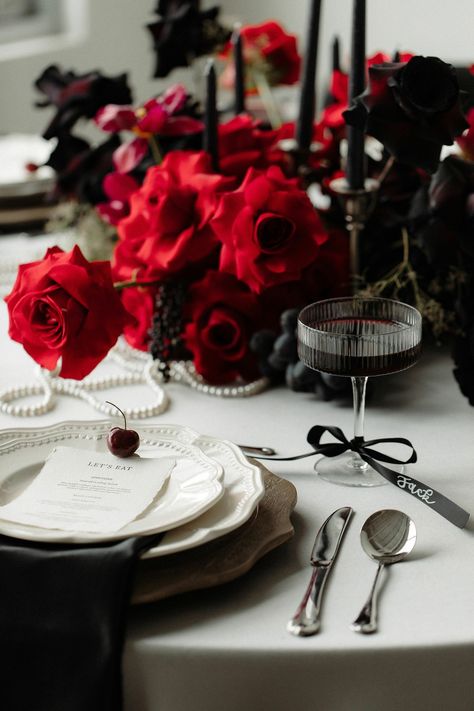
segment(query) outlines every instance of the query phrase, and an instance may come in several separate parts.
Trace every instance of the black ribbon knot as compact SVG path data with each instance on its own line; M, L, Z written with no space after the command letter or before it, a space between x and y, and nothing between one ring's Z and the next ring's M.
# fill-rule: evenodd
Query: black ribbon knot
M339 427L331 426L315 425L308 431L307 442L313 447L313 451L288 457L267 457L259 456L253 458L277 461L292 461L320 454L329 457L336 457L348 451L352 451L356 453L369 465L392 484L405 491L421 501L458 527L465 528L471 514L439 492L405 473L398 472L384 465L389 464L403 465L417 462L417 454L412 444L408 439L397 437L366 440L362 437L355 437L350 441ZM399 444L409 448L411 454L405 459L398 459L374 449L378 444ZM337 441L321 443L321 439L327 432Z
M351 440L348 440L343 432L339 427L316 425L309 430L307 437L307 441L315 450L314 454L322 454L328 457L338 456L349 450L359 454L361 458L378 471L385 468L378 464L380 462L395 464L408 464L417 462L417 454L411 443L408 439L396 437L392 438L380 438L366 441L363 437L355 437ZM395 458L385 454L373 448L374 446L385 443L392 443L404 445L411 450L410 456L404 460ZM322 438L326 432L332 435L338 442L321 443Z

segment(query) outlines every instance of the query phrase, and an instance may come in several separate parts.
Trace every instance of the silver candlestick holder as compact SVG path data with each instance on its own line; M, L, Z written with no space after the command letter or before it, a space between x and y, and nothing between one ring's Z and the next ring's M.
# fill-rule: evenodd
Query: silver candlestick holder
M281 139L278 143L278 148L289 156L291 161L291 168L292 174L301 178L305 182L310 174L311 173L311 169L308 163L308 160L312 154L315 154L320 151L324 146L320 143L315 141L310 144L308 150L302 150L295 138L287 138L285 139Z
M349 233L350 265L351 286L354 294L356 292L360 279L360 236L366 225L376 205L380 183L374 179L365 179L364 188L358 189L350 188L345 178L338 178L330 182L330 189L337 195L345 216L346 227Z

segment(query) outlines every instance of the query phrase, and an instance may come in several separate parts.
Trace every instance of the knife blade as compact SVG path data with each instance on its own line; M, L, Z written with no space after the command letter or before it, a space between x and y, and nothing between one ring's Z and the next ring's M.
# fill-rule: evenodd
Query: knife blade
M320 613L324 587L338 553L341 542L353 511L351 507L342 507L331 514L321 526L316 536L311 553L310 560L313 569L310 581L295 614L288 623L287 630L297 636L310 636L316 634L320 628Z

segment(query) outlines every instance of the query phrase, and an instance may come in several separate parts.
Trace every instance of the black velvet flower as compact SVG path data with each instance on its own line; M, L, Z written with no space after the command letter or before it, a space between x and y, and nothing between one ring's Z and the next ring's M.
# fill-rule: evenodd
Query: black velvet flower
M71 71L64 72L57 65L49 65L34 83L35 87L46 96L45 100L37 102L37 106L55 106L57 110L55 115L43 134L44 138L48 139L70 130L80 117L92 118L102 106L109 104L128 104L132 102L132 95L127 82L127 75L123 74L113 77L107 77L98 71L92 71L82 75L78 75Z
M400 162L420 168L432 173L436 171L442 145L451 145L455 136L460 135L468 126L461 107L461 95L455 70L452 66L434 57L415 56L405 63L383 63L369 68L369 82L366 91L355 99L354 105L344 113L346 123L363 129L383 143L386 149Z
M432 265L438 269L444 269L450 266L459 266L474 273L474 163L455 156L449 156L440 165L437 171L432 177L430 183L415 195L410 213L410 218L420 245Z
M55 196L76 200L83 203L96 204L107 199L102 188L103 177L114 169L112 157L114 152L120 144L120 139L115 135L111 136L108 140L93 148L85 141L66 133L58 137L58 144L47 162L56 172Z
M153 46L156 53L156 63L153 77L159 78L166 77L175 67L188 67L194 58L210 53L223 46L230 36L230 31L219 24L217 20L219 13L219 7L215 7L202 11L199 0L160 0L155 11L160 16L157 20L147 26L153 38Z

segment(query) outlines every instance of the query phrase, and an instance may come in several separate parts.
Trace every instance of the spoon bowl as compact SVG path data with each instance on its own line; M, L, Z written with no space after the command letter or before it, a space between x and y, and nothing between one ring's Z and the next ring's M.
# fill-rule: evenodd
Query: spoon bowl
M374 513L367 519L362 528L360 536L362 548L369 557L377 561L381 561L385 564L391 564L403 560L414 548L416 541L416 528L414 522L403 512L389 509L385 509Z
M404 513L396 510L386 509L373 513L365 522L361 531L361 545L366 554L379 564L369 597L358 616L351 626L351 630L365 634L376 632L377 627L377 602L378 584L382 570L386 565L396 563L404 559L414 548L416 541L416 528L414 522Z

